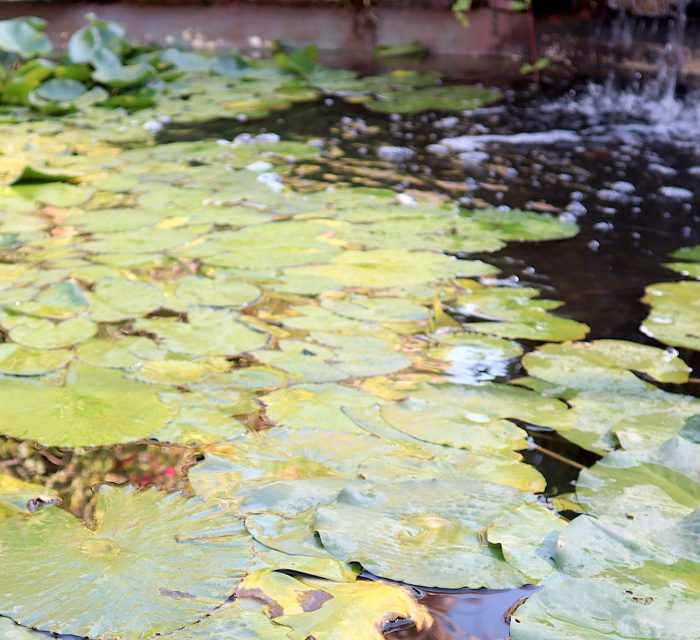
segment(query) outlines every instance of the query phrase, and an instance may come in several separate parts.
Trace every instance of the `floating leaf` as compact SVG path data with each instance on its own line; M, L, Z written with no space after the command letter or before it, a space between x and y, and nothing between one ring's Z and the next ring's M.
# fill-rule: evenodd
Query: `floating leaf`
M89 319L82 317L76 317L56 324L48 320L40 318L27 320L13 326L9 332L9 336L12 341L26 347L41 349L55 349L74 345L85 341L92 337L97 331L97 325Z
M350 637L360 637L367 640L382 640L384 625L397 619L407 619L412 621L418 630L429 627L433 622L426 609L416 601L407 588L382 582L359 581L354 583L339 583L307 578L296 578L279 573L266 571L251 574L242 581L237 592L239 598L251 598L266 603L265 612L278 624L291 628L288 637L294 640L304 640L311 637L321 640L339 640Z
M365 103L366 108L372 111L387 113L413 114L428 111L460 111L473 109L489 105L502 99L502 94L500 90L475 86L461 86L447 86L427 87L410 91L397 91L379 95L378 97Z
M333 505L319 508L315 524L323 545L334 556L346 562L357 562L376 575L417 585L450 588L470 587L509 588L535 581L543 572L535 558L547 559L546 551L561 528L561 522L543 507L537 506L535 497L512 488L473 480L407 480L351 486L343 490ZM484 541L483 531L508 514L517 527L524 523L530 535L509 539L505 548ZM525 512L516 510L525 505L531 507Z
M0 418L5 426L3 432L14 437L35 440L49 446L93 446L141 439L153 432L170 419L173 411L160 401L157 387L126 378L120 372L83 364L73 363L64 382L23 380L6 380L0 387ZM36 351L43 356L61 356L71 358L58 350L48 351ZM21 404L16 401L17 397L23 398Z
M700 350L700 332L698 328L700 324L700 282L685 282L653 284L647 287L643 301L650 306L651 310L641 327L642 331L663 343L696 350Z
M0 521L0 555L4 567L0 580L3 614L23 624L63 634L72 634L100 639L114 638L137 639L170 632L196 621L228 598L246 567L248 538L239 521L222 507L209 505L198 499L186 499L179 495L104 486L100 490L93 529L89 528L69 514L56 508L42 509L27 519L6 518ZM74 580L76 571L83 580Z
M172 636L172 640L230 640L233 636L238 640L288 640L287 630L273 622L255 606L249 606L247 601L238 600L223 605L192 625L176 632Z
M249 490L261 488L280 481L299 482L308 479L324 478L331 481L325 487L317 486L332 497L345 483L347 479L355 478L360 464L375 456L383 457L389 453L397 450L397 445L366 435L336 433L330 441L321 431L308 429L300 430L279 428L258 433L253 433L227 444L221 444L208 448L206 460L190 469L190 481L198 494L207 497L226 498L230 500L241 500ZM310 492L306 496L303 492L299 495L283 493L279 495L287 505L282 511L296 513L317 504L317 497ZM276 512L283 508L277 503Z
M87 310L88 302L78 286L72 282L68 281L48 286L31 300L16 305L12 310L25 314L40 317L59 319L67 319L80 314Z
M549 382L567 387L581 389L598 389L606 393L638 390L648 388L644 382L630 372L635 370L661 382L684 384L691 370L675 352L621 340L597 340L592 342L584 342L543 345L523 358L523 364L530 374Z
M98 282L93 293L89 295L91 317L98 322L117 322L134 318L139 318L159 308L163 300L162 292L154 284L115 278L104 278Z
M382 417L393 427L421 440L434 443L477 450L501 450L525 448L525 431L504 419L513 418L538 425L557 424L567 412L567 407L563 402L546 398L532 392L510 386L490 383L475 387L464 387L453 385L433 385L425 384L408 390L402 402L386 404L381 410Z
M556 301L539 299L539 290L527 287L488 287L473 281L464 280L460 282L462 289L457 301L457 311L468 317L475 317L497 322L466 322L462 326L470 331L489 334L505 338L527 339L542 341L561 341L582 339L587 333L589 328L585 324L549 313L549 309L555 309L563 304Z
M267 343L269 335L249 328L238 320L236 315L229 311L204 308L194 308L189 311L187 324L175 318L161 318L140 320L135 323L135 328L155 335L166 350L171 352L201 356L231 356L244 352L262 348Z
M27 348L16 344L5 343L0 345L0 373L19 376L35 376L48 373L64 366L73 359L73 353L67 350L57 349L49 351L42 349Z

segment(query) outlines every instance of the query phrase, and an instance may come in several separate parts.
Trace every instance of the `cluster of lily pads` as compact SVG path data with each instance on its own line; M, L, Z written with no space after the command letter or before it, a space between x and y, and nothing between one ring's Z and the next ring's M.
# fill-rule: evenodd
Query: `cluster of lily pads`
M98 488L93 518L83 521L67 511L54 490L0 473L0 633L13 640L37 638L36 630L101 640L154 638L381 639L384 623L400 619L428 628L432 617L408 586L502 588L543 584L512 619L513 638L688 638L686 621L697 609L692 593L697 569L699 400L657 386L686 384L691 370L675 351L618 340L583 341L589 328L559 313L560 303L500 275L495 267L467 254L497 252L509 242L560 241L577 234L577 225L540 213L500 209L467 210L436 194L363 188L327 188L301 194L287 179L294 166L322 155L320 147L268 134L233 139L154 145L153 133L121 108L107 113L92 108L78 117L28 119L15 112L2 124L0 211L0 417L3 435L69 449L145 441L194 447L201 457L187 472L192 495L106 485ZM545 479L521 457L531 426L553 429L604 459L582 474L575 496L544 500ZM277 60L306 83L350 94L355 79L322 69L306 53ZM187 72L201 85L200 100L228 92L205 67ZM251 88L279 78L277 70L236 86L252 102L231 109L264 109ZM562 513L585 512L570 523Z
M496 89L465 86L442 86L438 74L400 71L384 75L360 78L355 72L325 68L317 62L315 46L287 53L279 52L273 59L255 60L237 53L208 54L171 47L166 49L137 45L128 40L125 28L118 23L87 14L86 25L70 36L67 53L52 55L53 46L45 32L46 20L32 16L0 21L0 63L3 67L1 97L6 109L19 105L51 116L87 111L92 107L140 110L159 105L159 116L204 120L229 114L241 117L257 117L288 106L291 102L314 100L324 95L340 97L363 104L372 111L414 113L431 110L463 110L498 101L502 94Z

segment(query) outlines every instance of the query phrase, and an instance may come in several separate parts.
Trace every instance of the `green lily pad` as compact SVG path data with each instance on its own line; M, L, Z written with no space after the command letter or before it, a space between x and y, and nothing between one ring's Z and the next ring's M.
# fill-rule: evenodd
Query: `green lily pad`
M614 638L618 640L686 640L688 636L688 620L693 620L699 610L691 597L679 598L672 590L641 587L621 584L608 584L586 579L571 579L554 581L530 597L511 617L511 640L597 640L601 638Z
M49 350L28 348L17 344L6 343L0 345L0 373L18 376L33 376L42 375L63 367L73 359L73 352L62 349Z
M210 613L195 624L171 634L172 640L229 640L233 638L240 640L288 640L287 629L273 622L253 603L243 600L237 600L225 604Z
M246 305L261 297L261 291L255 286L240 281L222 278L207 278L195 276L187 276L164 285L165 297L163 306L176 311L185 312L191 306L230 307L238 307Z
M55 349L70 346L84 342L97 333L97 325L89 319L82 317L75 317L56 324L49 320L41 318L29 319L12 327L9 332L9 336L12 341L26 347L41 349Z
M503 96L500 90L475 86L447 86L427 87L409 91L396 91L380 95L376 98L364 103L365 107L372 111L387 113L413 114L428 111L460 111L478 108L500 101Z
M584 338L588 331L587 325L570 319L550 314L549 310L558 308L562 303L553 300L539 299L539 290L528 287L495 287L485 286L473 281L461 281L462 289L457 301L456 310L464 316L482 318L482 322L468 322L463 324L464 328L474 332L483 333L510 339L526 339L542 341L554 341L576 340Z
M533 392L511 386L491 383L473 387L450 385L422 385L407 391L403 400L383 406L380 412L385 421L396 429L426 442L477 450L496 450L521 449L526 447L526 432L505 419L513 418L534 424L547 426L558 423L567 412L567 407L563 402L543 397Z
M641 327L643 332L665 344L697 350L700 350L700 332L698 328L700 324L700 282L684 282L654 284L647 287L645 296L642 301L650 306L651 310Z
M132 488L101 487L93 529L89 528L69 514L56 508L42 509L27 519L6 518L0 522L0 553L4 568L0 581L3 614L23 624L58 633L103 638L138 639L171 632L194 622L226 600L243 574L247 560L248 538L239 521L222 507L209 505L202 501L154 491L137 492ZM49 590L57 597L48 599L42 596ZM85 581L72 579L76 570ZM103 588L112 595L104 597ZM121 615L126 608L129 616Z
M688 379L690 369L675 352L621 340L599 340L591 342L549 344L540 347L523 358L523 365L531 375L551 383L577 389L598 389L606 393L640 390L648 387L630 371L643 373L657 381L683 385Z
M505 486L476 481L407 480L351 486L341 492L336 502L329 506L319 508L314 525L320 536L323 546L337 558L346 562L357 562L376 575L417 585L450 588L466 587L509 588L536 581L543 572L539 560L548 561L548 552L563 524L559 519L537 503L533 496ZM482 538L482 531L506 516L519 525L525 523L527 533L504 540L502 544L488 544Z
M98 67L92 75L92 79L98 83L111 88L122 89L143 85L155 76L155 70L151 65L145 64L129 64L131 65L105 66Z
M0 160L0 184L5 185L10 185L25 182L52 182L74 180L78 175L61 171L51 168L34 166L28 163L26 159L18 158L8 158L2 157Z
M297 482L320 479L328 480L325 486L317 485L320 494L307 493L289 494L286 490L275 498L276 512L296 513L317 504L318 495L333 497L348 480L356 477L358 468L365 460L377 456L382 457L397 449L397 445L368 435L336 433L331 441L322 436L323 432L310 429L300 430L279 428L258 433L253 433L229 443L208 447L205 461L191 468L188 478L198 495L239 501L252 490L257 490L281 481ZM308 490L310 484L306 483L303 487ZM287 506L283 508L279 499Z
M337 287L388 288L400 289L446 281L458 275L469 276L492 274L498 270L480 261L458 261L448 256L425 252L415 252L398 250L345 251L326 265L288 269L284 273L291 275L322 277L335 282Z
M0 417L5 425L4 432L14 437L35 440L49 446L95 446L141 439L155 431L171 418L173 411L160 401L157 387L126 378L120 372L88 365L73 363L64 382L7 379L0 387ZM60 355L60 351L42 351L41 354ZM22 397L21 404L16 401L16 397Z
M60 207L67 207L80 205L86 202L92 196L92 191L84 186L57 182L53 183L19 184L12 188L20 195L25 198L33 200L45 205L50 205Z
M262 402L266 405L268 418L279 424L297 429L311 428L334 432L362 433L362 429L342 413L342 408L368 408L379 402L379 398L356 389L335 384L306 384L279 389L261 397Z
M98 282L93 293L89 294L90 314L93 319L98 322L118 322L134 318L139 318L158 309L163 301L163 295L159 288L153 284L117 278L104 278Z
M574 223L560 220L546 214L516 209L507 210L495 209L485 209L481 210L469 210L461 212L467 219L476 223L481 230L497 233L500 238L507 241L539 241L563 239L574 237L578 232L578 226Z
M33 316L57 319L67 319L81 314L87 310L88 302L81 290L76 284L70 281L64 281L47 287L40 292L30 300L21 302L13 307L13 311Z
M37 633L18 625L8 618L0 618L0 633L5 640L38 640L39 637Z
M117 341L94 338L87 341L80 345L76 351L77 358L87 364L101 367L123 369L131 369L145 361L161 359L166 354L149 338L127 336Z
M164 348L171 352L199 356L230 356L264 347L270 337L266 334L252 329L239 321L237 315L229 311L205 308L194 308L189 311L187 324L175 318L159 318L138 320L134 325L137 330L155 334Z

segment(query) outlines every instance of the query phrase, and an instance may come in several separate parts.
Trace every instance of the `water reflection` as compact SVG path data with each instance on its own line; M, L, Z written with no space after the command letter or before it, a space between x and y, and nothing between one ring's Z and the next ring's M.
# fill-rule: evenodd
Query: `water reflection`
M506 590L472 590L450 591L433 590L425 591L421 602L428 607L435 621L434 625L429 629L419 632L414 628L398 629L387 634L388 640L506 640L509 635L509 626L507 617L517 603L530 596L538 587L526 586L521 588Z

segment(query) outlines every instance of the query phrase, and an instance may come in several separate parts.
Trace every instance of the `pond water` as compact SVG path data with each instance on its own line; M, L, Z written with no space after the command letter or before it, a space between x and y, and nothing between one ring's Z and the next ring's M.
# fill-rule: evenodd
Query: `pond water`
M609 87L560 81L536 91L526 86L504 86L506 103L462 114L428 113L416 116L386 116L337 100L297 105L257 121L224 119L201 123L171 122L158 135L158 143L234 138L242 133L276 132L288 140L328 140L343 153L294 166L290 180L302 188L314 183L422 190L444 194L468 207L506 207L544 211L580 225L580 232L573 238L542 243L513 243L497 253L470 255L498 266L502 283L538 287L546 297L564 301L558 312L591 327L587 339L612 338L660 346L638 329L649 310L641 301L647 284L682 279L663 265L674 250L700 243L700 126L693 97L642 113L631 104L627 111L608 107L626 101ZM102 482L160 485L168 489L190 489L183 472L197 461L195 448L141 444L74 450L49 449L6 439L0 443L0 451L8 451L0 465L30 477L65 474L66 504L74 513L88 517L90 511L82 493ZM418 595L434 615L437 624L424 632L399 627L386 634L396 640L502 640L508 636L508 611L535 590L534 586L511 590L421 590ZM572 491L581 467L589 467L600 458L547 429L526 425L532 445L523 458L542 472L548 484L544 495L551 498ZM452 382L469 384L483 380L507 381L525 374L519 364L474 360L455 351L449 372ZM698 351L679 349L681 357L697 371L700 366ZM695 395L700 389L696 382L674 388ZM78 487L73 480L82 474L84 482ZM537 343L523 341L524 347L533 348ZM443 139L462 137L458 144ZM466 319L453 309L456 319Z

